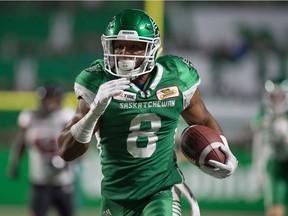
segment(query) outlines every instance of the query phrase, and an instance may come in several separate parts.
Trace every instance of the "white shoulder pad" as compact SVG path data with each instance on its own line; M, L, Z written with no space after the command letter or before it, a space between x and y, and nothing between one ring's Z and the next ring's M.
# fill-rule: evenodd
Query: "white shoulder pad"
M89 106L90 108L90 104L94 101L96 94L83 86L82 86L77 83L75 83L74 86L74 90L77 97L77 98L82 97L84 100Z
M191 98L192 98L194 94L201 82L201 79L199 79L199 81L189 89L183 92L183 107L184 105L183 109L184 109L189 106Z

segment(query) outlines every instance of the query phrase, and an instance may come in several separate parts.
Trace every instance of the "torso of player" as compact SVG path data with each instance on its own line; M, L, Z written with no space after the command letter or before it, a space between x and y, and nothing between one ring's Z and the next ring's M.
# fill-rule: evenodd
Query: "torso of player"
M185 107L185 100L187 100L187 92L195 90L200 81L197 72L186 69L187 64L178 59L171 59L163 60L163 64L158 62L157 67L157 71L152 75L146 88L142 91L137 86L132 83L130 89L126 90L121 94L114 96L101 118L101 123L99 131L101 148L102 166L102 171L104 175L102 182L102 195L111 199L140 199L148 196L182 181L180 174L179 174L174 153L174 138L181 113ZM179 78L179 69L183 69L183 79ZM169 64L180 64L170 67Z
M61 159L58 155L58 149L57 140L60 132L71 117L74 111L65 108L54 112L49 115L45 117L39 116L36 111L24 111L20 114L19 119L19 125L25 128L25 142L28 147L30 180L34 183L39 184L43 184L62 185L71 184L73 180L73 173L72 168Z

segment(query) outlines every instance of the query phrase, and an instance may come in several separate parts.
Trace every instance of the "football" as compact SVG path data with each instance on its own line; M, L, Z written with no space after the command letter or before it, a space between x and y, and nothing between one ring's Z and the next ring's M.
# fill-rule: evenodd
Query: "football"
M215 131L208 127L200 125L193 125L184 129L181 135L181 139L180 144L183 155L190 161L198 167L202 165L210 166L208 162L210 160L214 160L225 164L226 156L225 154L219 147L224 144L221 138Z

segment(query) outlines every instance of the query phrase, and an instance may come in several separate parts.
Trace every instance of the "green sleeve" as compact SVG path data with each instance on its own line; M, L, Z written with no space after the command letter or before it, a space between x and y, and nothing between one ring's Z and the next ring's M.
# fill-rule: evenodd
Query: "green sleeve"
M75 82L77 84L95 93L97 92L99 87L103 82L104 69L103 68L103 61L99 60L95 60L90 66L90 67L85 69L76 77Z
M107 81L107 73L105 73L103 65L103 60L95 60L88 68L84 70L76 77L74 85L74 90L77 98L83 98L88 105L90 105L93 101L100 86L102 84Z
M177 73L177 76L180 82L179 89L184 92L190 90L191 88L195 90L200 83L200 79L199 75L197 71L194 67L192 63L188 60L181 57L170 55L166 55L168 56L159 57L157 60L160 64L166 68L170 68L166 71L168 71L171 73Z
M194 67L192 63L188 60L181 57L169 55L170 56L164 56L157 59L157 62L161 64L165 69L166 73L169 73L168 76L175 77L175 81L177 80L178 87L181 92L182 92L183 96L183 108L185 109L190 103L190 101L199 85L200 85L200 79L199 75L197 71Z

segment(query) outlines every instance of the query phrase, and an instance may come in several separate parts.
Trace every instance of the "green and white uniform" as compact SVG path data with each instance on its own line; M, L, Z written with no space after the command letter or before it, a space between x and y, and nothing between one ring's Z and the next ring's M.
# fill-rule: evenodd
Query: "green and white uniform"
M124 93L114 96L101 118L100 128L98 132L100 140L102 170L104 177L102 181L102 196L111 200L139 200L153 195L160 191L170 188L175 184L183 182L183 180L178 168L174 152L174 139L179 119L182 111L187 107L192 96L200 83L200 79L196 70L190 62L180 57L172 56L162 56L157 59L156 69L150 74L150 78L142 90L132 83L130 89L124 91ZM105 71L103 60L96 60L89 68L83 71L77 76L75 84L75 92L77 97L81 97L86 101L89 106L93 101L101 84L105 83L110 80L117 78Z
M254 158L257 169L256 169L259 173L264 172L264 176L262 176L265 184L263 188L264 194L264 199L266 207L268 207L274 204L283 204L287 206L288 200L288 174L287 170L288 162L288 111L284 111L280 113L275 113L268 107L262 109L259 113L258 118L254 122L254 126L256 130L253 144L254 150Z

